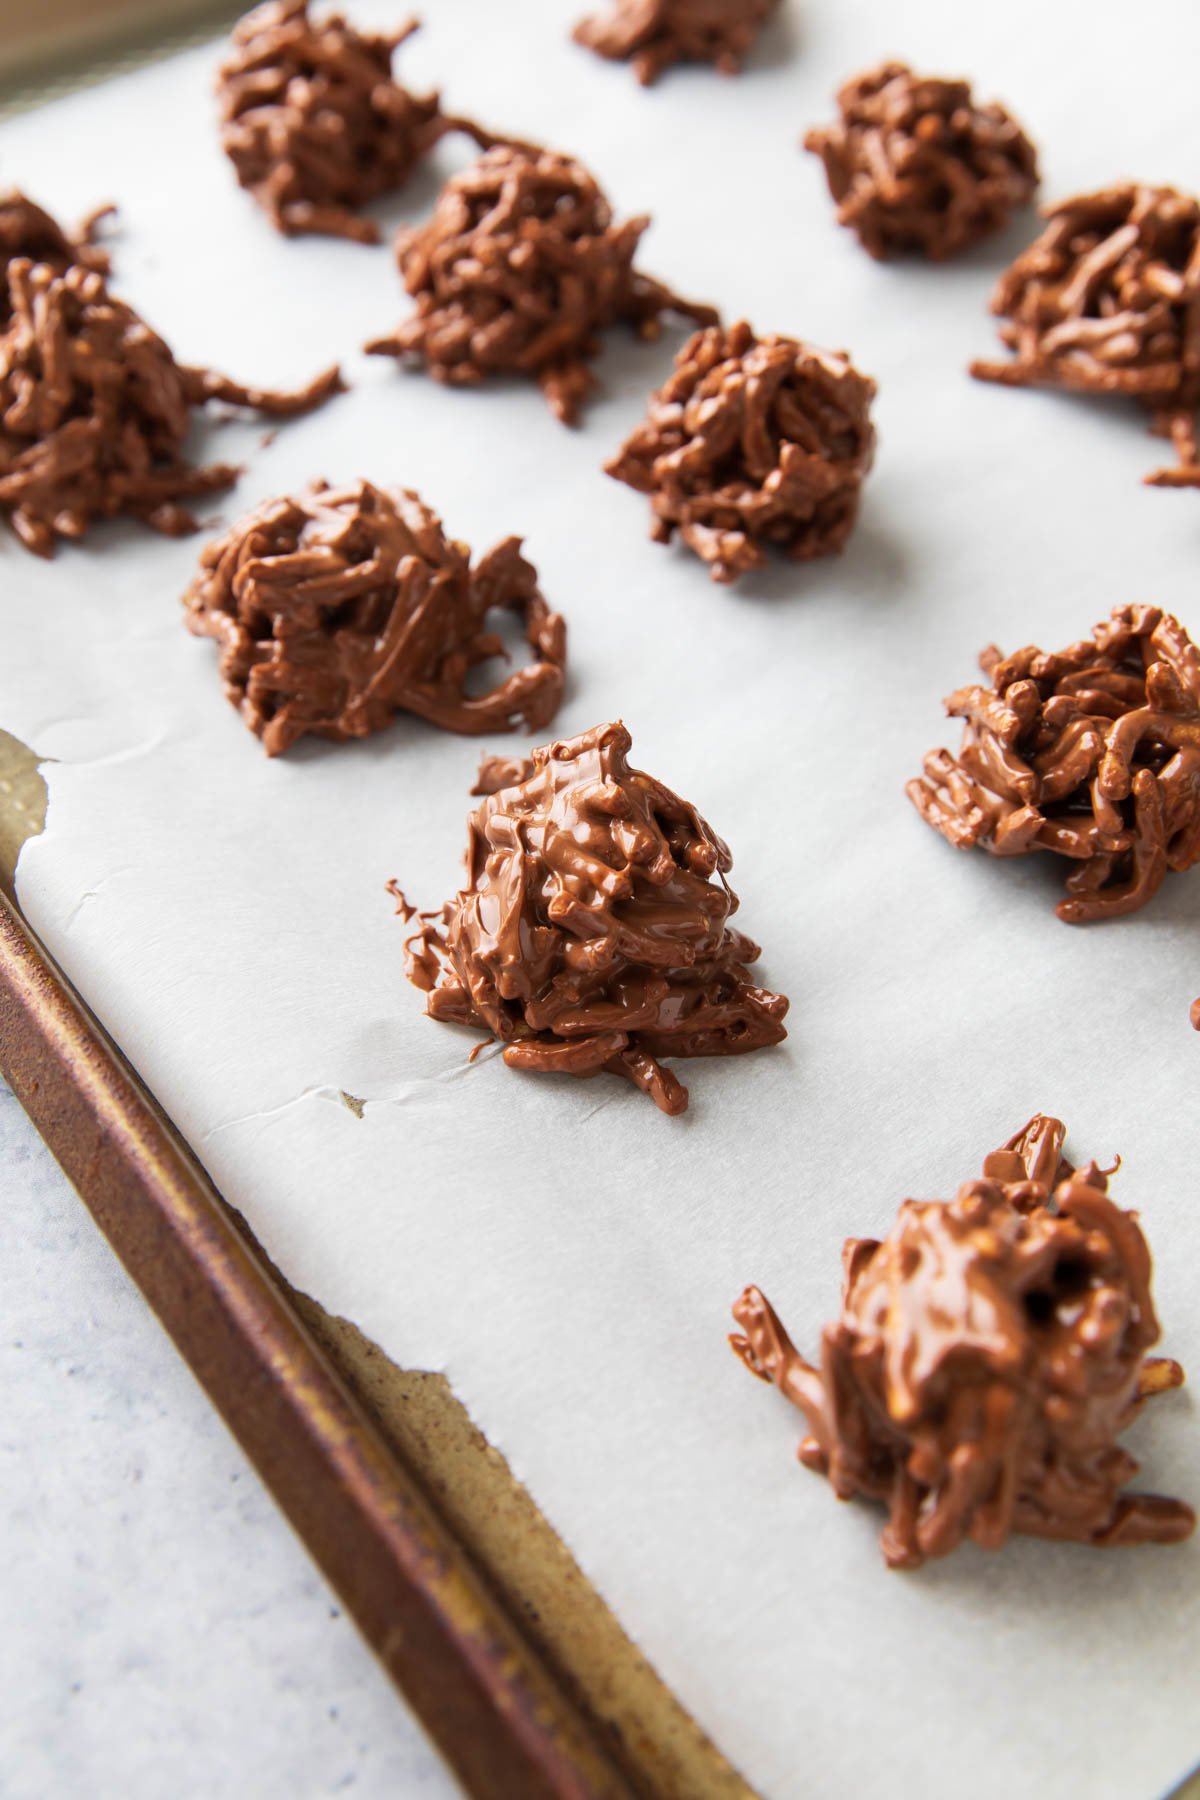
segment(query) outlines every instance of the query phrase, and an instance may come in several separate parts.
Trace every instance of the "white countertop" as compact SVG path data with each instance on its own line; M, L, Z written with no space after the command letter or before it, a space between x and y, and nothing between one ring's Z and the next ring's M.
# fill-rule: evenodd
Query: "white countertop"
M452 1800L458 1790L124 1272L11 1094L0 1085L3 1248L0 1252L0 1565L0 1785L7 1800L123 1799L294 1800L337 1794Z

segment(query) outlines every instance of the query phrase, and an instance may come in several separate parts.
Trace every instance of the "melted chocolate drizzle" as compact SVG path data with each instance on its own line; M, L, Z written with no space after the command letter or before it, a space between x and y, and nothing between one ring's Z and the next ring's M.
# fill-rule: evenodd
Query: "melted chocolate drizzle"
M449 730L469 734L548 725L562 697L566 656L566 623L546 603L517 537L506 538L473 565L466 545L448 539L437 516L412 491L380 489L363 480L338 490L318 481L304 497L269 500L203 551L200 570L184 598L189 630L218 640L226 693L272 756L308 733L339 741L367 735L388 725L399 711L411 712ZM513 612L521 621L534 659L484 692L467 691L472 672L506 652L489 624L495 610Z
M779 335L758 337L745 321L697 331L678 352L670 378L649 400L647 415L605 467L608 474L651 499L653 541L667 544L675 533L705 563L713 580L727 584L766 563L770 546L798 562L841 551L857 518L862 483L874 459L875 435L869 414L876 383L858 372L846 356Z
M611 0L610 11L586 16L574 28L575 41L610 60L632 60L638 82L650 86L669 68L680 62L704 62L713 65L722 75L737 75L764 22L778 4L778 0Z
M670 1115L686 1110L687 1091L659 1058L738 1054L782 1040L787 1000L753 984L746 970L761 955L757 946L727 923L738 903L726 880L731 854L691 805L626 761L632 742L623 724L609 724L537 750L525 767L484 765L478 790L488 795L469 821L466 886L437 914L427 914L406 947L406 973L429 997L429 1016L486 1030L505 1044L504 1060L511 1068L586 1076L605 1070L633 1081Z
M1120 1210L1107 1195L1108 1170L1072 1167L1061 1155L1065 1127L1039 1114L985 1162L982 1179L964 1185L953 1202L905 1200L886 1239L846 1241L841 1317L824 1331L817 1365L800 1355L760 1290L747 1287L733 1309L742 1331L729 1341L753 1374L775 1383L805 1415L810 1429L798 1452L806 1466L827 1476L840 1499L858 1494L885 1502L890 1518L880 1541L889 1566L911 1568L955 1550L966 1538L994 1550L1014 1532L1107 1546L1177 1542L1191 1534L1196 1516L1184 1502L1122 1491L1139 1466L1116 1440L1146 1398L1183 1382L1178 1363L1145 1355L1161 1334L1150 1293L1151 1258L1135 1213Z
M286 235L326 234L370 245L379 241L378 227L359 210L372 200L403 185L419 162L448 131L462 130L484 143L492 140L471 123L442 113L438 94L416 95L395 81L392 74L393 53L418 29L414 18L388 33L362 33L337 12L315 22L309 18L307 0L268 0L238 22L217 82L223 147L234 166L240 186L250 191L278 230Z
M599 331L624 319L645 339L659 335L663 312L674 312L704 323L717 319L714 309L685 300L633 267L638 243L650 222L646 215L616 224L608 200L591 174L574 158L547 150L513 143L496 145L446 183L428 223L397 235L397 255L406 290L417 303L413 315L390 333L367 343L368 353L418 359L435 379L453 385L474 385L495 375L512 374L536 379L557 418L572 425L597 382L588 365L599 349Z
M979 659L990 686L969 685L948 697L945 710L965 723L957 759L946 749L932 751L906 791L923 818L958 848L981 847L997 857L1051 851L1073 864L1057 914L1065 922L1080 923L1129 914L1149 902L1169 871L1183 872L1200 859L1200 653L1176 618L1153 606L1120 607L1086 639L1054 654L1029 646L1005 658L992 646Z
M997 103L977 104L968 81L918 76L906 65L889 61L847 82L838 93L839 121L807 132L803 146L821 157L839 223L854 230L869 253L878 259L913 252L941 261L1002 228L1014 210L1031 201L1038 185L1037 152L1007 109Z
M339 372L331 367L300 391L277 392L245 386L213 371L179 364L166 344L133 309L111 294L100 271L73 262L62 272L17 256L6 269L9 316L0 336L0 509L25 547L37 555L52 557L59 539L81 539L95 520L129 515L168 535L185 535L198 527L185 501L230 487L241 471L228 465L193 466L182 454L193 410L213 400L287 418L319 406L344 387Z
M97 206L72 230L65 229L44 209L15 189L0 195L0 325L12 315L8 287L9 265L18 258L49 268L55 275L62 275L71 265L78 265L104 275L109 273L110 261L108 253L94 241L98 224L117 210L110 203Z
M1170 188L1127 182L1092 194L1073 197L1046 209L1044 231L1002 276L990 303L1012 360L972 362L971 373L980 379L1012 386L1042 386L1086 394L1128 396L1150 409L1152 431L1171 440L1179 465L1154 471L1145 478L1149 486L1200 487L1197 413L1200 408L1200 200Z

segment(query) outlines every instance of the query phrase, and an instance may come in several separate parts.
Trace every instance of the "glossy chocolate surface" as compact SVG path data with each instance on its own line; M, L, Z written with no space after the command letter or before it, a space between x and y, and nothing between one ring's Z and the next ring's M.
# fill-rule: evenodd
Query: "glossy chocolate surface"
M269 0L238 22L217 81L222 143L242 186L252 193L277 229L287 235L324 234L369 244L379 242L378 226L360 211L370 201L403 185L423 156L451 129L476 134L471 123L444 115L437 93L417 96L393 79L393 54L418 27L413 19L386 33L362 33L339 12L312 20L306 0Z
M730 1342L752 1373L776 1384L805 1415L810 1430L798 1453L807 1467L826 1475L841 1499L859 1495L885 1502L890 1516L881 1543L888 1565L911 1569L970 1540L997 1549L1015 1532L1107 1546L1177 1542L1193 1531L1195 1514L1184 1502L1124 1490L1139 1466L1117 1440L1146 1398L1183 1382L1178 1363L1145 1355L1161 1334L1150 1293L1151 1257L1135 1214L1118 1209L1106 1192L1111 1171L1064 1161L1062 1122L1040 1114L984 1162L983 1178L964 1185L953 1202L905 1200L886 1239L846 1241L841 1317L824 1331L816 1364L802 1357L758 1288L747 1288L733 1309L741 1330Z
M609 0L608 10L585 16L572 33L577 42L611 60L631 60L638 80L644 85L651 85L669 68L681 62L708 62L724 75L737 75L741 70L743 60L779 0Z
M873 462L876 435L869 415L876 383L859 373L844 354L824 351L783 335L758 337L745 321L725 329L715 325L694 334L677 354L671 377L649 400L646 417L606 466L607 473L650 498L653 541L667 544L675 534L703 561L713 579L726 584L765 564L771 547L799 562L841 551L857 518L862 483Z
M183 535L198 528L186 501L230 487L241 471L228 465L195 466L182 453L194 410L214 400L283 418L317 407L343 387L338 368L328 369L300 391L278 392L247 387L213 371L179 364L166 344L133 309L111 294L101 271L72 262L62 273L19 257L8 263L5 280L10 315L0 335L0 509L25 547L40 556L53 556L58 540L82 538L96 520L126 515L168 535Z
M627 762L632 740L622 724L609 724L535 751L529 765L482 771L479 787L487 796L470 819L465 886L438 914L425 914L406 948L408 978L429 994L429 1016L485 1030L505 1044L504 1061L514 1069L587 1076L606 1071L633 1081L667 1114L685 1111L688 1093L661 1058L741 1054L782 1040L787 1000L752 983L748 970L761 951L727 922L739 904L726 880L731 854L692 806Z
M185 601L189 629L218 639L225 692L271 755L283 751L305 733L341 741L385 728L399 711L411 712L449 730L470 734L546 726L561 700L566 657L566 624L545 602L518 538L506 538L472 566L468 547L447 537L437 516L412 491L380 488L362 481L337 490L319 482L304 496L267 501L206 549ZM520 618L533 660L482 692L470 678L480 666L504 655L503 642L489 626L496 609Z
M821 156L839 223L854 230L869 253L879 259L916 252L936 261L950 257L1003 227L1013 211L1031 201L1038 185L1037 151L1014 118L999 103L977 104L968 81L919 76L903 63L887 62L848 81L838 93L839 118L833 125L811 129L804 139L805 148Z
M1002 276L991 302L1010 361L974 361L970 372L978 378L1011 386L1045 386L1084 394L1124 396L1138 400L1151 411L1153 432L1171 439L1179 462L1145 477L1150 486L1200 487L1200 459L1196 422L1200 401L1200 200L1174 189L1127 182L1095 193L1072 197L1045 210L1045 230Z
M607 199L592 175L572 157L525 145L499 143L447 182L427 223L397 235L397 255L406 290L416 303L413 315L392 332L368 342L367 351L415 361L437 380L453 385L474 385L494 375L521 375L537 381L558 419L572 425L596 383L588 362L598 353L600 331L622 319L644 338L658 336L663 312L677 313L706 324L718 316L712 308L687 301L634 268L634 255L650 220L645 215L617 224Z
M964 720L963 741L957 757L942 748L926 756L923 775L905 790L924 819L958 848L980 847L999 858L1048 851L1073 864L1057 914L1064 922L1081 923L1129 914L1148 903L1169 871L1185 871L1200 858L1200 653L1177 618L1151 606L1119 607L1084 640L1050 655L1031 645L1005 658L992 646L979 659L988 683L960 688L945 701L948 715Z

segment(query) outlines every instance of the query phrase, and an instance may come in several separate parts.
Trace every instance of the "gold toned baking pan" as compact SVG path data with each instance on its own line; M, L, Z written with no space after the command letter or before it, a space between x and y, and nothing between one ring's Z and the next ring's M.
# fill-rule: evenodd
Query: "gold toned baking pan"
M35 939L14 901L13 876L20 849L45 825L46 787L33 752L0 731L0 1070L298 1533L471 1795L599 1800L637 1794L653 1800L746 1800L750 1792L648 1666L498 1455L476 1431L441 1376L399 1371L357 1331L286 1287L121 1054Z
M751 1793L655 1675L539 1512L436 1374L399 1371L352 1326L286 1287L114 1044L32 935L15 902L14 875L20 848L45 825L46 791L35 753L0 729L0 1070L324 1573L470 1793L482 1796L645 1796L659 1800L744 1800ZM209 0L44 0L36 12L15 0L0 0L0 115L166 54L221 31L243 8Z
M166 53L204 35L211 35L242 10L223 0L37 0L0 0L0 111L32 104L53 92L101 78L117 69Z
M420 1491L336 1373L133 1074L42 955L6 897L0 900L0 1068L112 1244L367 1637L473 1794L618 1797L632 1790L472 1570Z

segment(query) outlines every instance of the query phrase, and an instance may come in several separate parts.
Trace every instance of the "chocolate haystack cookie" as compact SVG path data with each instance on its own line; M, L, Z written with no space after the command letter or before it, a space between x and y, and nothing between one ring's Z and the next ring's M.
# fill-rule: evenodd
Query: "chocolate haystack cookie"
M909 783L906 792L923 817L959 849L980 847L999 857L1049 850L1077 864L1065 883L1071 897L1058 903L1058 918L1075 924L1130 913L1148 903L1169 870L1184 871L1200 858L1200 654L1177 619L1150 606L1115 608L1109 621L1095 626L1092 637L1053 655L1028 646L1005 658L992 646L979 659L988 683L959 689L944 702L949 715L965 720L959 757L938 749L925 758L923 777Z
M9 267L14 260L24 259L47 267L58 276L75 264L105 275L109 272L109 256L94 240L97 225L116 210L110 203L98 206L81 221L73 231L68 232L46 211L16 189L0 194L0 325L10 316L11 307L7 289Z
M195 467L181 454L194 409L214 400L284 418L312 409L343 388L338 369L330 369L297 393L277 393L246 387L211 371L179 365L162 339L128 306L111 295L100 273L73 264L61 275L17 257L7 268L8 322L0 334L0 508L25 547L39 555L52 556L58 538L81 539L95 520L129 515L168 535L184 535L198 527L183 501L230 487L241 471L225 465Z
M970 372L979 379L1015 386L1042 386L1082 393L1133 397L1152 411L1152 431L1173 441L1180 464L1148 474L1146 484L1168 487L1200 486L1196 417L1200 404L1200 201L1171 189L1130 183L1065 201L1044 211L1048 222L1041 236L1007 269L992 298L992 312L1003 319L998 335L1013 354L1011 362L974 361Z
M422 914L420 928L406 945L406 973L428 995L429 1016L485 1030L505 1044L504 1061L515 1069L586 1076L607 1071L632 1081L670 1115L685 1111L688 1092L658 1058L738 1054L779 1042L787 999L753 985L746 967L759 959L759 948L727 923L739 903L725 881L731 854L691 805L626 761L632 742L623 724L609 724L537 750L524 766L484 764L477 790L488 795L470 819L466 886L437 914Z
M853 229L871 255L882 260L897 254L916 253L941 261L1003 227L1013 211L1031 202L1039 181L1036 149L1010 114L999 104L976 105L969 82L918 76L904 64L889 61L847 82L836 96L841 116L835 124L808 131L803 146L821 157L840 223Z
M339 490L318 482L303 498L268 501L203 551L200 569L184 600L189 630L218 640L226 694L273 756L307 733L340 741L382 730L402 710L461 733L544 728L558 708L563 689L566 647L565 623L545 602L518 538L506 538L472 568L467 546L447 538L438 517L410 490L385 490L362 481ZM468 693L467 680L482 663L506 655L501 640L488 626L493 610L507 610L519 616L535 659L484 693Z
M485 143L492 140L467 121L443 115L438 94L415 96L392 79L392 54L418 27L413 19L388 34L362 34L337 12L316 24L309 18L307 0L270 0L244 17L233 30L232 51L217 75L222 146L234 165L240 185L253 194L278 230L288 235L327 234L371 245L379 241L378 228L359 212L370 201L403 185L417 163L447 131L463 130Z
M492 148L445 184L429 223L397 235L397 255L406 290L416 301L416 313L393 332L366 345L368 352L420 360L435 379L454 385L473 385L492 375L521 374L537 380L558 419L571 425L597 382L586 364L599 350L599 331L623 318L644 338L658 335L662 312L676 312L703 323L717 318L713 308L691 304L633 268L633 258L649 220L645 215L615 226L610 205L593 177L575 159L550 151L508 144Z
M587 16L574 27L574 41L611 60L633 60L636 77L644 85L652 85L665 70L680 62L707 62L724 75L738 75L744 57L779 0L611 0L611 11Z
M671 378L650 398L647 417L605 467L608 474L651 497L653 541L667 544L675 533L707 564L714 581L729 582L766 563L768 545L799 561L841 551L857 517L861 484L873 461L875 437L869 414L876 384L858 372L844 354L824 351L785 336L759 337L742 321L726 330L717 326L695 333L678 353Z
M1060 1157L1065 1131L1060 1121L1040 1115L984 1163L983 1178L963 1185L953 1202L905 1200L886 1239L846 1241L841 1317L823 1331L818 1365L802 1358L758 1288L747 1288L732 1310L743 1332L729 1341L753 1374L777 1384L808 1420L799 1460L830 1480L839 1499L862 1495L886 1503L890 1515L880 1543L889 1566L910 1569L951 1552L968 1538L987 1550L1000 1548L1012 1532L1106 1546L1179 1542L1194 1530L1195 1512L1181 1501L1122 1491L1139 1466L1116 1440L1147 1398L1184 1381L1178 1363L1145 1355L1161 1334L1150 1294L1151 1258L1135 1213L1120 1210L1106 1194L1109 1174L1091 1163L1077 1170Z

